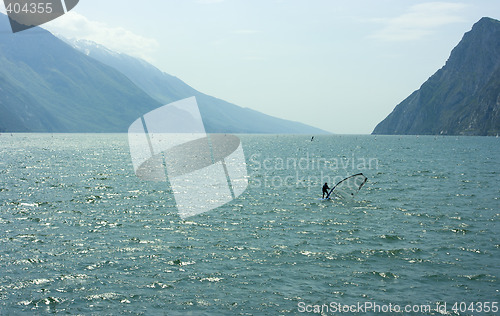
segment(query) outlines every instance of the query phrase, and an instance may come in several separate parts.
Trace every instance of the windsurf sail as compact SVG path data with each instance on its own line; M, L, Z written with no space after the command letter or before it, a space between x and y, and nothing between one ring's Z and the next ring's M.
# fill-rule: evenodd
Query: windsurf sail
M326 198L330 197L332 193L341 198L345 198L352 197L361 189L366 182L368 178L361 173L359 173L348 177L339 182L331 189Z

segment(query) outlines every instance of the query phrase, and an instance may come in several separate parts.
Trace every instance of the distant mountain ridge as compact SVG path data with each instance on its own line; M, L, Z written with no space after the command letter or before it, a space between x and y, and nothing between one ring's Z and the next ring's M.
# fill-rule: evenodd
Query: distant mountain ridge
M130 69L122 72L133 73L134 82L119 70L77 50L45 30L38 27L18 33L12 34L7 16L0 13L0 132L127 132L131 123L144 114L169 102L192 96L197 97L204 120L207 132L236 133L303 133L310 134L327 133L319 129L299 123L275 118L249 109L245 109L205 95L193 89L178 79L163 73L145 62L119 54L115 54L116 64L126 65ZM140 86L149 88L145 92ZM110 60L112 54L107 52Z
M0 13L0 131L17 132L111 132L126 131L127 125L145 112L161 106L161 104L142 91L127 78L116 70L80 53L48 32L38 27L15 34L11 33L7 16Z
M472 30L466 33L458 45L453 49L449 58L445 65L432 76L416 91L398 105L388 117L378 124L372 134L382 134L481 135L496 135L500 133L500 21L489 18L483 18L473 25Z
M75 40L63 39L81 52L121 72L140 88L160 103L167 104L171 102L190 97L195 95L207 130L211 132L264 133L297 133L324 134L328 132L300 123L277 118L247 108L243 108L217 98L207 95L196 90L181 80L160 70L144 60L110 50L103 46L87 40Z

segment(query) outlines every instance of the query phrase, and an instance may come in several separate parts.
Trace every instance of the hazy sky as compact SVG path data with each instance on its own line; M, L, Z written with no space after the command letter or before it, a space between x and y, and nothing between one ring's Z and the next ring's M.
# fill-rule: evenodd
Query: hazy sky
M244 107L248 107L274 116L302 122L336 133L360 134L369 133L394 107L422 84L427 78L444 65L451 51L474 23L484 16L500 19L500 0L460 1L356 0L346 1L306 0L148 0L140 1L118 0L82 0L71 13L42 26L65 37L90 39L115 50L144 58L162 70L178 77L198 90Z

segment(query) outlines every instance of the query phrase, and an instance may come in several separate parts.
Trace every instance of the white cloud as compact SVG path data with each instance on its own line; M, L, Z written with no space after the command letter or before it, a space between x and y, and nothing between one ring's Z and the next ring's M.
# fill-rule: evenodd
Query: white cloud
M460 3L442 2L429 2L411 6L408 12L397 17L385 19L377 19L372 21L384 24L384 27L373 34L373 38L389 41L407 41L420 39L434 32L436 28L449 24L465 21L459 14L468 6Z
M224 0L198 0L195 2L202 4L207 4L220 3L226 1Z
M258 32L260 31L248 29L238 29L240 30L235 30L231 32L232 34L243 35L248 35L260 33Z
M88 20L85 16L72 11L42 26L55 34L59 34L67 38L86 39L101 44L114 51L131 55L142 58L146 60L151 61L150 55L158 49L159 45L156 39L148 38L134 33L122 27L113 27L101 22Z

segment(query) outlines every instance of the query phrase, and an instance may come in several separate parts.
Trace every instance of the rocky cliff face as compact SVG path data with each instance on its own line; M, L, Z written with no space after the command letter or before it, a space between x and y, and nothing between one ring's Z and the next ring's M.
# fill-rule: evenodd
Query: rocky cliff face
M387 118L377 125L372 134L427 134L434 135L438 134L449 135L495 135L500 133L500 21L489 18L483 18L473 26L472 30L466 33L461 41L453 50L446 64L425 82L420 88L399 104Z

